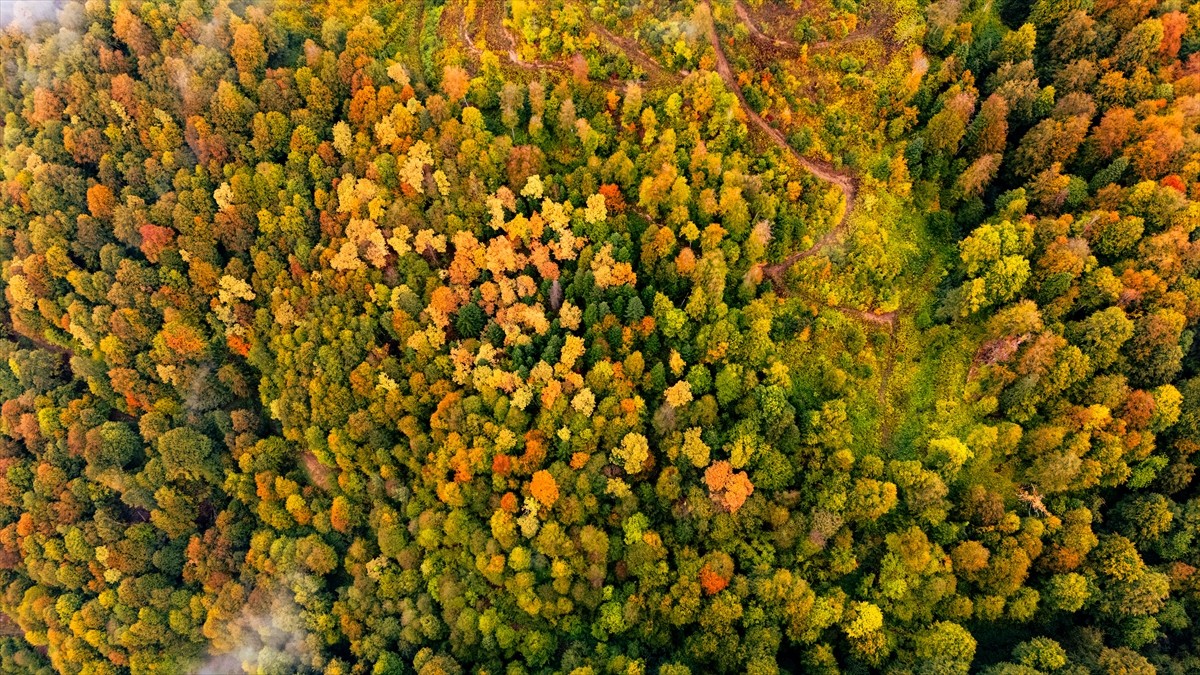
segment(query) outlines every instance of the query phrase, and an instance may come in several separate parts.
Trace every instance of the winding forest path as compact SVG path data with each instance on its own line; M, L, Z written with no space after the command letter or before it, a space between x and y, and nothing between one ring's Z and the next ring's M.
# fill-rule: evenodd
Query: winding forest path
M836 168L828 161L803 155L790 145L782 132L770 124L749 105L738 83L720 40L709 0L704 0L702 4L707 12L706 33L715 55L717 72L725 84L736 96L747 119L773 143L806 170L819 179L836 186L843 196L844 206L841 216L832 228L809 247L792 253L779 263L765 266L761 269L778 293L785 294L784 274L795 264L818 253L844 236L855 208L860 183L858 177L846 170ZM508 59L516 66L529 70L566 69L561 63L525 63L517 53L515 38L503 23L506 11L505 0L484 0L480 18L488 44L506 42ZM898 315L896 311L874 312L835 305L835 310L858 321L887 330L892 337L892 346L881 373L878 400L881 407L885 404L890 377L895 361ZM630 61L639 65L652 80L680 80L681 74L668 71L639 47L634 40L616 35L602 25L588 19L588 27L625 54ZM735 1L735 8L739 18L758 41L769 41L773 47L783 50L801 50L798 45L766 36L758 29L742 4ZM479 58L481 52L470 37L465 12L459 14L460 31L464 43L475 58ZM864 33L877 36L881 27L872 25Z
M798 53L801 51L800 46L793 42L779 39L766 35L758 26L742 2L736 1L734 4L735 10L740 20L745 24L752 39L773 48Z
M778 264L763 267L764 275L771 280L778 291L784 289L783 274L799 261L815 254L845 234L854 210L859 184L857 177L847 171L837 169L827 161L802 155L789 144L781 131L767 122L749 105L735 77L717 33L710 3L706 0L702 3L708 14L706 29L709 41L715 53L717 71L729 89L735 93L747 118L780 148L808 171L821 180L834 184L842 192L845 204L842 216L831 229L809 248L794 252Z
M25 325L14 322L11 310L0 314L0 326L3 330L0 334L0 339L7 337L19 343L22 338L33 344L34 347L69 359L74 354L70 349L51 342L28 329Z
M468 24L464 5L456 3L457 23L459 30L459 38L470 55L473 60L478 61L481 56L481 51L475 44L469 33Z
M869 22L861 29L843 38L835 40L826 39L805 44L773 37L763 32L741 0L735 0L734 7L738 17L746 26L752 40L761 46L785 52L789 57L796 57L802 54L806 47L811 50L820 50L837 45L843 45L881 36L887 25L887 17L882 15Z
M867 323L877 325L890 331L895 329L897 318L897 312L894 310L880 313L872 312L846 307L839 306L835 308L842 313Z
M734 92L746 116L782 150L815 176L838 187L844 198L844 210L836 225L810 247L794 252L778 264L764 267L763 272L779 293L784 291L783 275L796 263L817 253L840 238L848 231L850 219L854 211L860 180L849 171L837 169L827 161L804 156L790 145L781 131L771 125L749 106L735 77L717 32L710 2L706 0L702 3L708 12L707 35L715 54L718 73L728 88ZM880 383L875 397L880 410L886 409L891 375L896 362L898 314L895 310L879 313L839 306L833 308L843 314L869 325L875 325L888 331L891 343L880 374ZM753 34L757 30L740 2L735 2L739 17ZM889 442L892 430L886 422L881 431L881 441L885 444ZM878 34L878 26L868 28L868 34ZM775 40L762 34L763 39Z
M518 68L530 71L542 71L546 70L567 71L568 67L564 64L555 62L526 62L516 51L517 40L504 22L507 13L506 0L484 0L480 7L476 22L480 23L489 48L498 50L502 49L509 62ZM460 37L473 59L477 61L482 57L482 51L471 37L465 10L460 8L458 18Z
M870 325L876 326L886 330L890 333L894 333L898 323L898 312L894 310L883 312L874 312L838 305L831 305L810 294L801 293L797 294L804 300L818 306L824 306L839 312L846 316Z
M590 30L596 32L599 36L613 45L620 51L633 63L641 67L646 74L650 84L663 80L674 82L681 79L678 73L664 69L658 61L642 50L633 39L619 36L613 33L603 25L593 20L584 12L585 20Z

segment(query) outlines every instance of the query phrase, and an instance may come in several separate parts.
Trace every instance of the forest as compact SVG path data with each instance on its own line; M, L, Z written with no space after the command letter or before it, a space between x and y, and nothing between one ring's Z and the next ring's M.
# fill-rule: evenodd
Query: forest
M0 674L653 675L863 673L902 675L1186 675L1200 664L1200 364L1200 0L71 0L0 35Z

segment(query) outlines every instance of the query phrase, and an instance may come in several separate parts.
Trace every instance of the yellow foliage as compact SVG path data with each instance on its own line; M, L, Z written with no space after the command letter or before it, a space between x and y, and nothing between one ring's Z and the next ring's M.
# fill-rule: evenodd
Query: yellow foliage
M649 458L649 443L645 436L631 431L623 438L621 446L613 451L614 458L620 462L627 473L634 474L640 472Z
M687 381L681 380L665 391L665 397L668 404L675 408L681 407L692 400L692 394L690 385Z
M613 244L605 244L594 257L591 263L591 269L595 277L596 285L601 288L607 288L624 285L636 285L637 276L629 262L616 262L613 256Z

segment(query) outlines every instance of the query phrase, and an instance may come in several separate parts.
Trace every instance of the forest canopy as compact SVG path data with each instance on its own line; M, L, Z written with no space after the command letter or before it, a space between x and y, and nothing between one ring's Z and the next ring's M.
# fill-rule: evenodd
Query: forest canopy
M1141 675L1200 672L1200 498L1195 477L1200 426L1200 4L1185 0L406 0L382 4L355 0L89 0L62 4L53 21L7 26L0 40L0 673L658 674L839 672Z

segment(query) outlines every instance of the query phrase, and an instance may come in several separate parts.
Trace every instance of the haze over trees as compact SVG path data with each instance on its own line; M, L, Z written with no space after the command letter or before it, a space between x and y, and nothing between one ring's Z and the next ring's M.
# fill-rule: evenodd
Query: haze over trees
M1200 504L1194 477L1200 438L1200 244L1200 4L1185 1L765 0L270 2L89 0L64 6L55 23L0 33L0 673L658 673L1185 673L1199 670Z

